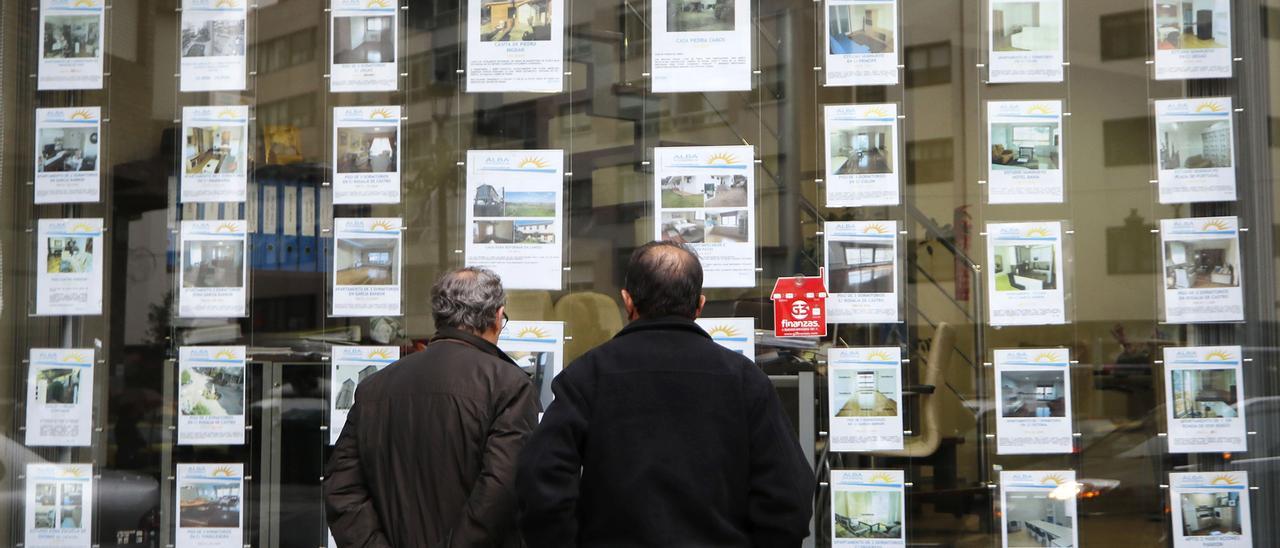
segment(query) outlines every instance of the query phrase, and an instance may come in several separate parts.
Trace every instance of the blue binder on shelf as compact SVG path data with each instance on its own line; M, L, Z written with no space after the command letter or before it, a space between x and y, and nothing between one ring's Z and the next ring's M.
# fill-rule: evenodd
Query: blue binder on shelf
M298 208L299 214L299 259L298 270L304 272L317 272L320 254L318 248L318 218L319 186L318 181L305 181L299 188Z
M297 271L300 263L300 248L299 231L301 227L299 211L300 205L299 195L300 187L298 183L293 181L286 181L281 184L281 206L280 225L281 229L280 254L280 269L287 271Z
M259 211L260 217L258 225L260 245L255 247L255 263L260 270L275 270L279 268L280 221L280 188L274 177L266 176L259 181Z
M318 224L319 232L318 236L320 257L317 272L328 272L332 269L333 261L333 200L331 187L322 185L319 190Z
M260 242L259 234L260 220L258 209L258 183L254 180L249 180L247 188L246 200L241 206L241 213L238 219L243 219L246 223L246 249L249 270L259 268L257 261L260 256L258 249Z

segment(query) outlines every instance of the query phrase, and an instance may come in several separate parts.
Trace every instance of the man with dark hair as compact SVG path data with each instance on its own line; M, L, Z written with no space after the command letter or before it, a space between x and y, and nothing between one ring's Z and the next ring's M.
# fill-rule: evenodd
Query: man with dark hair
M519 459L517 481L524 541L532 547L601 546L799 546L809 532L815 480L770 380L748 358L719 346L694 322L704 304L701 261L685 246L669 242L654 242L635 250L628 265L622 299L631 322L612 341L593 349L566 368L553 383L554 399Z
M536 421L538 395L529 378L496 344L505 322L506 297L499 276L485 269L465 268L446 273L431 289L432 312L438 332L424 351L411 354L360 383L324 480L328 525L340 547L521 546L516 524L515 461Z

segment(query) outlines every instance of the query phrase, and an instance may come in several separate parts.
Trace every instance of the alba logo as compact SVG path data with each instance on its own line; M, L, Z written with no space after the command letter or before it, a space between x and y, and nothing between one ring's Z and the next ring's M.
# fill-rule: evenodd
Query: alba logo
M232 469L225 466L221 466L214 469L210 472L210 477L233 477L234 473Z
M231 223L223 223L216 228L215 232L226 232L233 233L238 232L238 225Z
M1202 227L1202 231L1210 232L1229 231L1229 226L1227 222L1222 220L1215 220L1205 223Z
M527 157L519 161L518 168L529 168L544 169L548 167L549 163L538 157Z
M888 229L884 225L878 224L873 224L865 227L863 231L864 234L887 234L889 233Z
M218 0L213 7L218 8L236 8L240 7L238 0Z
M82 354L78 353L73 353L67 355L63 357L62 361L65 363L80 363L78 364L88 363L88 357Z
M71 5L74 7L96 7L96 0L77 0Z
M716 153L709 157L707 161L707 165L737 165L737 158L731 153Z
M1046 105L1041 104L1037 104L1032 106L1028 107L1027 114L1053 114L1053 110Z
M1238 485L1238 481L1231 476L1227 475L1218 475L1209 483L1212 485Z
M59 474L60 476L65 477L77 478L84 477L84 471L80 467L76 467L72 466L61 470Z
M520 330L517 334L517 338L530 338L543 339L549 337L548 333L540 328L534 327L527 327Z
M1195 112L1215 112L1213 113L1222 112L1225 110L1220 104L1213 102L1205 102L1200 104L1195 108Z
M871 353L867 355L867 360L872 361L891 361L890 356L886 353L881 351L877 351Z
M1035 362L1056 362L1060 361L1058 354L1049 352L1038 354L1034 359Z
M375 350L368 353L366 357L367 359L376 360L384 360L391 359L391 354L384 350Z
M366 7L371 8L390 8L390 3L385 0L370 0L366 3Z
M393 231L397 229L393 222L387 221L377 221L370 226L370 230L377 231Z
M1050 232L1045 228L1036 227L1038 228L1032 228L1027 230L1025 234L1028 237L1050 237Z
M372 111L369 115L370 119L390 119L393 117L389 108L379 108Z
M1042 478L1040 483L1045 485L1049 485L1060 486L1066 483L1066 479L1062 476L1058 474L1051 474Z
M69 119L74 120L94 120L93 114L86 110L77 110L70 115Z
M864 113L864 117L875 117L882 118L890 116L885 110L879 107L873 107L868 109Z
M228 110L223 110L218 113L217 118L235 118L240 114L234 110L226 109Z
M738 331L731 326L723 325L714 326L709 332L709 335L713 338L731 338L738 337L739 335Z
M791 306L791 312L793 317L797 320L803 320L808 318L810 313L810 308L808 303L804 301L796 301Z
M71 232L79 232L86 233L93 232L94 228L86 224L82 223L78 223L71 228Z
M893 479L890 475L882 473L874 475L867 481L873 483L893 483Z
M221 350L214 354L213 359L224 359L233 360L237 359L236 355L233 351L229 350Z
M1230 352L1222 351L1215 351L1206 355L1205 358L1206 361L1231 361L1234 359Z

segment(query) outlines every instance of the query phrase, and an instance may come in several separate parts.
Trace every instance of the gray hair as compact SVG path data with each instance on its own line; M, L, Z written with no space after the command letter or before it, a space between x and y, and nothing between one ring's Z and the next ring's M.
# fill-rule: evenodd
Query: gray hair
M506 304L506 297L500 277L496 273L484 268L466 267L444 273L431 289L431 300L433 317L437 327L448 327L478 333L482 333L494 327L494 321L498 310Z

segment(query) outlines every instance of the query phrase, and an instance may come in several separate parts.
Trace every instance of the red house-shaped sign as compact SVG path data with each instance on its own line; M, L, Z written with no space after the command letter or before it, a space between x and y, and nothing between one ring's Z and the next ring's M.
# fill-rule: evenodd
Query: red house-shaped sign
M772 292L772 300L774 304L774 330L777 337L823 337L827 332L825 310L826 306L827 292L824 282L822 269L816 277L801 276L778 278Z

